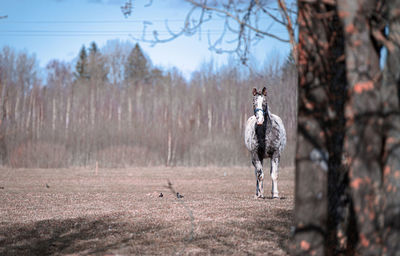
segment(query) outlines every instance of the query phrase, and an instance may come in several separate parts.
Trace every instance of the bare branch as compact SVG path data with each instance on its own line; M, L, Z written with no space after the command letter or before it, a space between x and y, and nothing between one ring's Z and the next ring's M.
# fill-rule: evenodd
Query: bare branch
M239 17L234 15L228 11L216 8L191 0L187 0L185 1L189 2L195 6L199 7L205 10L212 11L219 13L221 13L231 18L236 21L239 25L244 26L252 30L257 33L268 36L283 42L290 42L290 41L279 37L273 34L260 30L253 26L252 26L239 18Z
M298 14L297 12L292 10L293 9L287 8L287 12L297 16ZM279 8L267 7L264 8L270 10L275 11L281 11Z
M244 64L247 60L247 57L250 51L250 47L256 44L266 36L277 40L281 42L288 42L292 44L292 51L294 55L296 51L295 48L294 30L292 20L289 14L295 13L285 6L283 12L281 4L279 9L266 6L267 1L257 0L252 0L247 3L244 1L227 1L221 4L217 2L208 4L207 1L199 0L184 0L193 6L187 14L182 28L177 31L173 29L169 26L168 21L164 21L168 36L160 36L157 30L153 31L151 35L147 36L148 23L144 24L143 32L140 39L133 37L136 40L149 43L153 46L159 43L164 43L169 42L183 35L188 36L192 36L198 33L200 38L202 33L201 26L212 20L212 14L216 15L221 18L225 19L222 32L215 38L209 30L206 38L208 39L209 49L219 54L226 53L236 53ZM284 26L289 32L289 37L282 37L274 33L269 32L274 24ZM271 22L269 25L265 26L262 18L268 18ZM282 14L282 19L278 18L279 12ZM236 38L232 39L230 33L234 34ZM130 1L125 4L131 8ZM194 18L195 15L200 17Z
M297 45L295 39L294 32L291 19L289 15L288 14L285 2L282 0L278 0L279 5L282 10L283 14L283 15L286 19L287 20L286 27L289 34L291 46L292 48L292 54L294 58L297 67L298 62L297 57L298 56L297 51Z
M149 2L145 5L144 6L144 7L148 7L152 5L153 1L154 0L149 0Z
M257 5L260 9L261 10L271 18L275 21L282 25L286 26L286 23L285 22L280 20L270 12L266 9L268 8L264 8L259 1L260 0L256 0L256 3Z
M121 6L121 10L123 14L125 17L126 18L131 15L133 7L132 6L132 2L131 0L127 0L125 4L126 5Z
M193 35L200 29L201 25L211 20L211 17L205 17L205 12L203 9L201 12L198 22L191 18L194 11L198 8L194 6L189 12L186 17L184 22L184 26L181 30L177 32L173 32L173 31L168 24L168 20L165 21L165 26L169 35L169 37L163 39L159 38L158 32L155 29L152 34L154 36L150 39L146 39L146 25L144 28L141 39L131 36L136 40L144 42L149 43L153 46L159 43L164 43L169 42L183 35L189 36ZM189 21L192 20L192 23Z

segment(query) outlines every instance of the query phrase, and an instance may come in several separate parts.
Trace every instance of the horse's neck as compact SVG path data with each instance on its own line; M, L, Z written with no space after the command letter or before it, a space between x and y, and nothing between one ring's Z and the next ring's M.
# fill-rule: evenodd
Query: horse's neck
M271 114L268 110L266 113L266 119L265 117L266 123L266 132L268 132L272 126L272 119Z
M269 124L272 122L271 117L271 113L268 105L267 104L266 113L266 117L268 118L265 118L269 121L268 124Z

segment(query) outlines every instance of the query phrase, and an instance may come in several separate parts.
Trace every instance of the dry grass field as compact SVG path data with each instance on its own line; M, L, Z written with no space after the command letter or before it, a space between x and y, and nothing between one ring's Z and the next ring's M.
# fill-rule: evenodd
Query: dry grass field
M163 167L122 169L99 169L97 175L93 169L0 169L0 255L129 255L133 254L148 255L184 254L197 255L221 254L248 255L287 255L290 230L293 218L294 170L290 168L281 169L279 180L281 199L252 199L255 192L255 179L253 169L240 167L232 168L206 167L189 168L185 167L167 168ZM267 173L265 185L266 196L270 196L271 180ZM168 179L172 184L172 188L184 196L181 200L177 198L168 187ZM164 196L158 197L161 192Z

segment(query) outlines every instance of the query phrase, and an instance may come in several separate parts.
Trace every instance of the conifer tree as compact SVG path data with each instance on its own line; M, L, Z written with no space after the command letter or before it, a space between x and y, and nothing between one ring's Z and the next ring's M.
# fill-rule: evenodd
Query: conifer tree
M147 59L144 55L138 43L135 46L130 53L128 57L127 62L125 66L125 78L128 82L132 82L136 84L140 81L147 80L149 76L149 63Z
M89 54L92 55L96 55L97 51L98 53L98 48L96 43L93 41L91 44L90 48L89 49Z
M87 64L87 72L89 76L90 79L94 79L98 81L103 81L107 80L108 70L105 64L105 60L103 56L99 50L96 43L92 42L89 49L89 52Z
M76 65L76 70L75 75L78 79L81 78L88 78L88 65L87 54L85 46L83 45L79 53L79 58Z

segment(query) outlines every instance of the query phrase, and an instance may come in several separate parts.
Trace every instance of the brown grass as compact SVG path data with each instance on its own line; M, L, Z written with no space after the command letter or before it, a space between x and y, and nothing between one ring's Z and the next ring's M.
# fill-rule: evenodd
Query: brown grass
M129 255L134 254L195 254L206 255L211 254L258 255L287 255L293 212L294 170L287 168L280 171L280 187L281 199L254 200L255 180L253 168L171 168L157 167L155 168L99 169L97 176L94 170L80 169L0 169L0 191L0 255L43 255L94 254L98 255L111 254ZM181 202L167 188L169 178L175 190L184 195ZM269 193L271 187L269 175L266 175L265 191ZM157 197L162 191L164 198Z

